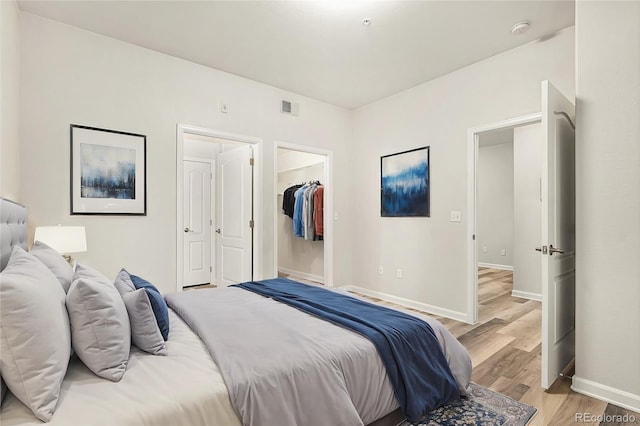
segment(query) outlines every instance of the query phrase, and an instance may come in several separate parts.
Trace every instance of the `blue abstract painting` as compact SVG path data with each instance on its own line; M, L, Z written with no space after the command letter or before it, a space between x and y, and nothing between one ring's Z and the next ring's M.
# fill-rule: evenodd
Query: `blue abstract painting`
M429 159L429 147L421 148L381 157L381 217L430 217Z
M136 196L135 190L136 176L136 150L132 149L84 143L80 145L80 163L81 185L80 192L81 198L101 198L134 200Z

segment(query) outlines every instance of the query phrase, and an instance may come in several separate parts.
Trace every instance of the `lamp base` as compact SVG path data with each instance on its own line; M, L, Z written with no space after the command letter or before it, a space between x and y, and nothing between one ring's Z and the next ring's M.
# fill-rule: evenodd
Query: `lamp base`
M71 267L75 270L76 263L74 259L69 255L67 254L62 254L63 258L69 263Z

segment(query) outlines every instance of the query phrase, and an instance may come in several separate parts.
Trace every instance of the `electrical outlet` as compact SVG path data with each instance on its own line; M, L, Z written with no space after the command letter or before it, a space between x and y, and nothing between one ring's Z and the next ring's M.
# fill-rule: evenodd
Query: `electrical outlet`
M488 251L488 250L487 246L483 246L482 248L482 252L485 253L489 252Z
M402 279L403 275L403 270L399 268L398 268L396 272L396 276L398 279Z
M225 103L221 103L220 107L221 113L227 113L228 111L227 104Z
M450 220L452 222L461 222L461 212L459 211L451 211Z
M501 256L506 256L506 249L502 249L501 252Z
M378 266L378 273L379 275L383 275L384 271L384 269L382 265Z

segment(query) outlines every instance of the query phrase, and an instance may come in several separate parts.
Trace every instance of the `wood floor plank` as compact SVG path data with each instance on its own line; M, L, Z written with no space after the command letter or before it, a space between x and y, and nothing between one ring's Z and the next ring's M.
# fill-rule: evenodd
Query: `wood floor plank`
M473 362L472 381L535 407L539 410L527 426L538 426L584 424L575 422L576 413L587 412L595 416L603 415L605 412L629 414L635 417L636 423L601 423L601 425L640 425L640 415L572 391L568 380L557 380L547 392L541 388L541 302L519 298L511 296L513 274L509 271L502 271L489 268L478 268L479 296L478 300L479 322L473 325L446 318L431 315L441 322L456 336L469 352ZM380 301L388 306L397 306L392 303Z

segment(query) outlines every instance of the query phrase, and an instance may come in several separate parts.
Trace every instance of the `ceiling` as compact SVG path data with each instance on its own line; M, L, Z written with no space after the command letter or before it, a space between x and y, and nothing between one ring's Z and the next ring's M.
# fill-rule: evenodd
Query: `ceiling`
M34 1L19 0L21 10L274 86L349 109L355 108L412 87L522 44L549 36L574 24L574 1L362 1L353 0L265 1ZM531 23L530 31L519 35L510 34L511 26L524 19ZM362 25L363 18L371 19L371 26Z

